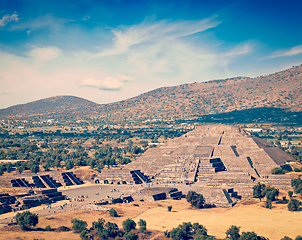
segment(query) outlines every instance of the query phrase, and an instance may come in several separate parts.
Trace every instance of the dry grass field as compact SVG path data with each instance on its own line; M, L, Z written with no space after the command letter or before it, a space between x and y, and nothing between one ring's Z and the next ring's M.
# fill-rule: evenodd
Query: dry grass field
M77 218L87 221L89 229L93 221L97 221L98 218L104 218L106 221L115 222L121 227L124 220L130 217L137 222L141 219L147 220L147 229L162 231L157 237L150 236L150 239L164 239L163 232L177 226L183 222L198 222L207 228L209 234L221 238L225 238L225 231L232 225L241 226L241 231L254 231L259 235L263 236L272 240L279 240L284 236L288 236L294 239L298 235L302 235L302 211L296 212L291 212L287 210L287 206L282 204L274 204L272 209L270 210L263 207L264 202L255 201L243 202L238 203L234 208L224 208L204 209L198 210L193 208L185 201L164 200L155 202L136 202L136 207L134 203L124 204L117 204L113 206L117 211L120 216L115 218L111 217L108 213L102 212L78 211L53 215L45 217L40 217L39 221L38 228L45 228L48 224L53 228L64 226L71 228L71 218ZM80 239L78 234L71 232L47 232L39 231L23 232L16 226L6 227L0 229L0 239ZM168 205L173 207L171 213L167 209Z

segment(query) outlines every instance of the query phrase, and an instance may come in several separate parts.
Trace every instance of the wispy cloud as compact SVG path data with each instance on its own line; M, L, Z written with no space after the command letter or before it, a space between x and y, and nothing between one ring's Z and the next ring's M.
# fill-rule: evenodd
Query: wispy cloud
M11 27L11 30L27 30L32 31L44 28L50 28L54 30L58 30L66 23L74 21L70 19L59 18L55 17L51 14L46 14L33 19L29 19L25 21L15 24Z
M82 87L88 87L97 88L101 90L116 91L122 90L121 89L125 82L135 81L134 80L134 78L125 76L122 76L118 74L116 77L108 77L103 79L87 78L79 85Z
M7 14L3 16L0 20L0 26L4 27L5 26L10 22L14 21L15 22L19 22L18 14L15 13L11 15Z
M165 42L173 40L207 30L215 27L221 22L214 20L214 18L209 18L204 20L190 21L183 21L171 22L164 20L158 22L154 22L150 19L146 19L143 23L133 26L129 28L123 27L118 28L120 29L114 29L112 32L115 36L113 40L113 47L95 55L95 57L99 57L107 55L112 55L121 54L125 52L135 45L137 46L141 44L153 44L159 42Z
M272 55L262 58L261 61L262 59L273 58L289 56L292 56L300 54L302 54L302 45L298 45L298 46L292 48L288 50L281 51L277 51L272 54Z

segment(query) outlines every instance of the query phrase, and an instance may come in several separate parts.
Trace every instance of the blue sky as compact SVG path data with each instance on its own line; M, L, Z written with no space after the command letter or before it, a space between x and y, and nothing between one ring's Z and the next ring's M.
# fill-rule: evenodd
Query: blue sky
M129 98L160 87L240 76L255 77L280 71L302 63L302 0L272 1L245 0L179 1L135 1L57 0L0 0L0 108L3 108L44 98L59 95L74 95L99 103L109 103Z

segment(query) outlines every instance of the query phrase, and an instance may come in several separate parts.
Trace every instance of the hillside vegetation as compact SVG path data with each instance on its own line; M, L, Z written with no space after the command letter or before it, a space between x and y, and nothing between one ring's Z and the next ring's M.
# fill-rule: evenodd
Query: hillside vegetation
M215 80L199 83L185 84L177 86L160 88L123 101L107 104L100 105L84 99L72 96L59 96L44 99L21 105L14 106L0 110L0 118L46 117L51 118L85 118L90 117L115 121L127 119L177 118L182 119L188 119L209 114L214 114L246 109L268 107L288 109L292 111L302 111L302 64L280 72L255 78L243 77L237 77L229 79L219 80Z

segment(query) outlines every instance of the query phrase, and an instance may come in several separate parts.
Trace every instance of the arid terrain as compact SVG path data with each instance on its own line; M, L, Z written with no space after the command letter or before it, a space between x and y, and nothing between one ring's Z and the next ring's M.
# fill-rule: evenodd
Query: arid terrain
M280 204L274 204L271 210L263 207L264 203L257 200L253 201L245 201L238 203L234 208L194 209L184 200L179 201L171 200L165 200L154 202L142 202L118 204L113 206L121 217L112 218L108 213L92 211L76 211L68 213L55 214L47 217L40 217L37 228L45 228L48 224L53 228L64 226L71 228L71 218L77 218L87 221L89 229L93 221L97 221L98 218L104 218L106 221L115 222L121 227L124 220L130 218L138 222L139 218L147 221L147 229L161 231L156 238L149 237L151 239L164 239L164 231L169 230L184 222L198 222L203 225L208 229L208 233L219 238L225 238L225 231L232 225L241 226L240 231L254 231L259 235L274 240L280 239L284 236L288 236L294 238L301 233L302 217L302 211L294 212L288 211L286 205ZM5 227L0 229L0 239L80 239L78 234L70 232L46 232L40 231L22 232L18 226ZM172 205L172 211L168 212L167 207Z

